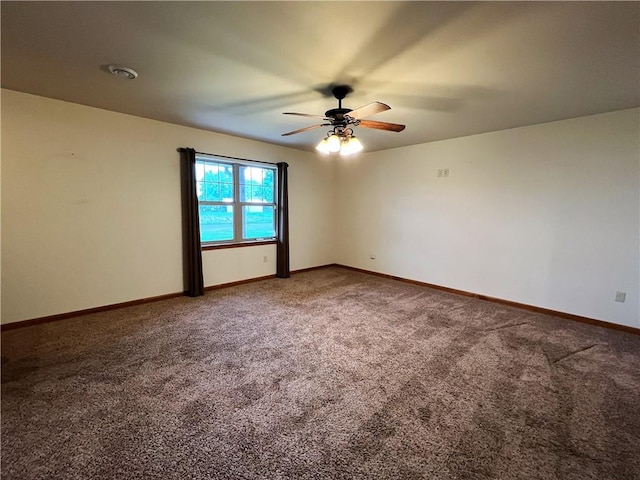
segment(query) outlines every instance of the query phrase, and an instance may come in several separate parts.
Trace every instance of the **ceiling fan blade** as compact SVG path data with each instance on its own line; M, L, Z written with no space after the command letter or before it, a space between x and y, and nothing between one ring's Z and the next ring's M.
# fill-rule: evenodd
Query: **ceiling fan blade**
M319 125L315 125L306 127L296 130L282 134L282 136L287 136L295 134L300 133L314 129L324 126L331 125L329 124L317 124Z
M290 112L283 112L283 114L290 115L294 115L307 117L323 119L324 120L328 120L326 116L322 115L309 114Z
M383 103L376 101L356 109L348 113L349 116L355 119L359 119L378 113L385 111L390 109L391 107Z
M399 132L403 131L405 129L405 125L398 124L386 122L373 121L369 120L360 120L359 126L361 127L377 129L390 131Z

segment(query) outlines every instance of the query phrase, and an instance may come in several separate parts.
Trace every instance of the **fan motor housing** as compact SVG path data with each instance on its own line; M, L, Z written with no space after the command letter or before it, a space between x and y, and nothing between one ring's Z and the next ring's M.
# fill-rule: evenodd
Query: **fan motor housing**
M329 110L325 112L325 116L330 118L334 118L335 120L342 121L345 115L352 111L352 109L344 108L335 108Z

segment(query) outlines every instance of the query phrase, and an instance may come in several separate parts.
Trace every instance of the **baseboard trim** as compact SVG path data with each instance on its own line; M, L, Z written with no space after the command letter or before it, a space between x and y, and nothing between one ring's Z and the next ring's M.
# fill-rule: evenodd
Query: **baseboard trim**
M135 300L86 309L41 317L14 322L0 325L0 332L47 323L63 320L76 317L144 304L185 296L184 292L172 293ZM276 278L275 274L215 285L205 287L205 291L209 291L236 286L240 285L269 279ZM334 265L332 264L312 267L291 271L292 276L299 273L325 268Z
M112 310L155 302L183 296L183 292L167 294L114 304L58 314L9 323L0 325L0 331L3 331L26 327L63 320L74 317L103 312Z
M338 264L334 264L335 266L354 271L403 282L435 289L446 292L504 305L534 312L606 328L625 332L637 335L640 335L640 329L633 327L595 319L559 311L549 309L484 295L419 281L354 267Z
M291 271L291 275L332 267L336 267L425 287L432 288L437 290L513 307L534 312L597 326L622 331L640 336L640 329L568 313L530 305L443 286L359 268L340 264L334 263L306 268ZM74 317L150 303L184 296L184 291L151 297L64 313L4 324L0 325L0 332L68 319ZM206 292L276 278L275 274L269 275L204 287Z

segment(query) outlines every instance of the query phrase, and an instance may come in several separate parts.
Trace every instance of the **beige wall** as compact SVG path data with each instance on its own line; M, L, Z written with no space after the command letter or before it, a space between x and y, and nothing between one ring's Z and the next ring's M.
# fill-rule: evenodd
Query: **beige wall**
M289 162L291 263L292 270L333 263L334 206L332 202L333 164L313 154L20 93L2 89L2 323L12 322L183 291L179 162L177 147L191 146L200 151L272 162ZM206 285L213 285L275 273L275 247L270 245L203 252Z
M339 240L336 261L347 265L639 328L640 220L640 109L634 109L366 154L338 165ZM613 302L618 290L627 294L625 303ZM437 169L449 168L449 177L437 177ZM376 260L369 259L370 253L376 253Z

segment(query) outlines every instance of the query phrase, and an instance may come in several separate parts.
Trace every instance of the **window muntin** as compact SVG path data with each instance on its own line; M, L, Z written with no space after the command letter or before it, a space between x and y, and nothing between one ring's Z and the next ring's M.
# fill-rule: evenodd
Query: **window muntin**
M199 204L201 243L205 245L244 243L276 239L276 168L264 164L245 162L239 163L207 157L196 156L196 179Z

